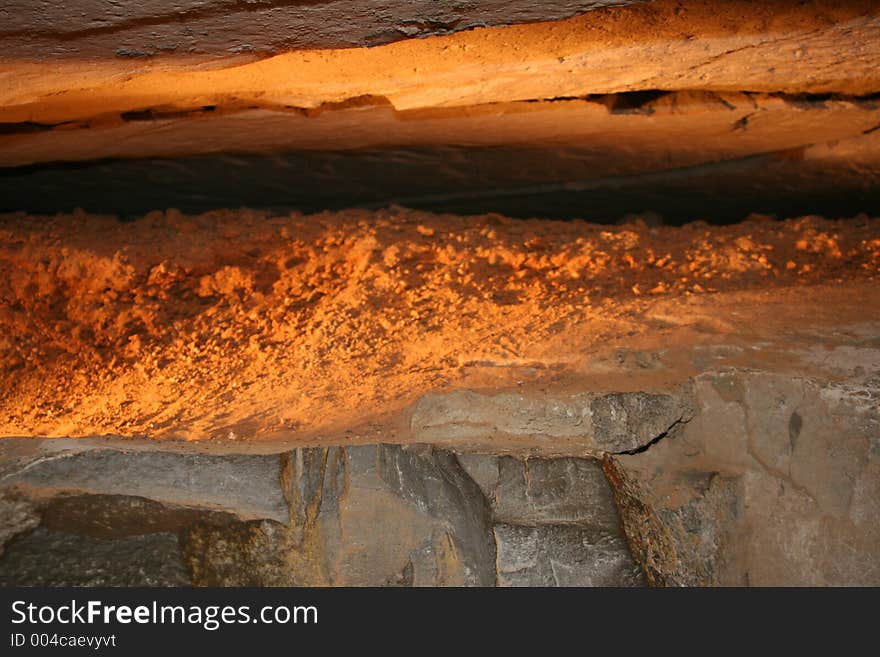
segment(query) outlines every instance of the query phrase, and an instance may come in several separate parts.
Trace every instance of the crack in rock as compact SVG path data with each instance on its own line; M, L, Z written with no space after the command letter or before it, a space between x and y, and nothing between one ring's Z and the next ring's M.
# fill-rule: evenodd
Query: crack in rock
M634 452L648 447L690 416L692 407L687 394L640 392L584 393L561 397L534 397L513 393L488 395L466 390L426 395L417 402L411 416L410 426L414 442L445 443L461 440L494 440L502 444L505 437L527 436L539 440L565 438L574 440L587 453L597 454Z

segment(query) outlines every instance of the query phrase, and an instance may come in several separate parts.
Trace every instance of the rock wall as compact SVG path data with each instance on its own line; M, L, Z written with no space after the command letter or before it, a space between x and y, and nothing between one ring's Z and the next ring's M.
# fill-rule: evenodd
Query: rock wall
M880 287L880 163L880 14L876 1L623 0L524 2L241 0L0 2L0 212L0 283L0 584L474 586L874 585L880 583Z
M644 576L633 561L620 530L620 523L607 481L598 462L594 460L569 458L553 459L524 459L478 455L461 455L458 460L479 485L491 508L496 552L497 583L502 586L626 586L642 584Z
M149 450L135 451L78 441L57 444L11 439L0 444L3 454L4 553L0 561L0 585L196 585L219 586L336 585L359 586L505 586L638 585L644 580L627 547L608 484L597 461L581 459L539 460L456 455L423 445L405 447L384 445L303 449L265 456L211 455Z
M645 2L266 2L113 3L100 18L95 3L18 3L0 16L0 81L0 209L51 213L83 208L93 212L133 215L173 207L189 212L243 206L313 211L396 205L464 214L498 212L514 216L581 217L608 223L648 209L679 221L702 219L706 205L718 208L719 221L737 221L752 212L790 216L812 213L841 216L880 209L877 98L880 87L880 25L876 3L864 0L827 3L672 0Z
M2 460L0 585L389 586L704 586L879 585L880 544L880 378L862 371L845 382L818 381L750 370L722 370L697 376L693 381L695 412L650 444L629 454L608 454L602 459L498 456L469 452L456 453L424 444L305 448L274 454L216 454L119 441L5 439L0 445ZM613 419L621 428L629 425L636 413Z
M605 464L616 490L627 531L651 582L668 585L744 585L777 586L878 585L880 576L877 564L880 542L880 377L864 374L864 364L855 365L857 375L844 382L819 381L754 371L723 371L697 377L696 389L699 411L692 421L642 454L609 457ZM852 354L855 363L867 363L866 354Z

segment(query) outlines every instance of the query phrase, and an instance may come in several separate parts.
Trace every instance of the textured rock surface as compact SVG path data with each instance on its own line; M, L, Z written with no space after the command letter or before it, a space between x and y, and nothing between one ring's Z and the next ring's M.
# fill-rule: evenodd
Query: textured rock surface
M148 457L161 458L168 473L193 468L198 485L179 477L157 481L143 454L84 441L67 451L49 442L6 440L3 464L7 468L3 481L5 554L0 557L0 582L5 584L269 586L273 585L426 586L498 585L582 586L626 586L642 584L642 577L629 552L607 482L597 461L581 459L522 459L453 454L426 446L401 447L384 445L303 449L259 456L217 455L193 467L193 454L157 451ZM283 496L288 515L278 520L272 507L264 504L262 518L249 498L235 494L234 485L245 478L252 482L254 492L275 490ZM124 474L136 496L114 489L107 481L111 472ZM225 491L233 491L222 506L215 502Z
M396 210L279 216L246 210L216 212L192 218L170 210L130 222L80 213L59 217L1 216L0 230L0 436L122 435L132 438L195 440L211 446L273 443L275 450L312 444L441 442L474 451L538 451L556 456L641 449L691 412L689 378L719 367L767 367L824 378L822 361L804 356L830 348L868 349L880 301L880 221L863 216L844 222L811 217L776 223L760 217L732 226L651 226L639 221L611 227L580 222L514 221L497 215L465 217Z
M184 586L189 584L189 578L179 553L177 536L173 534L157 533L107 540L74 534L52 532L39 528L32 533L15 540L7 549L0 566L0 586L88 586L109 587L132 586Z
M197 527L187 533L183 549L197 585L395 585L434 586L493 585L495 548L491 538L485 503L475 484L467 478L450 454L424 449L364 446L345 449L298 450L285 456L284 488L292 511L288 526L269 522L253 523L231 529Z
M170 452L157 443L123 447L112 440L3 440L1 582L22 584L375 585L630 586L646 581L655 585L877 585L880 544L880 413L880 360L875 346L804 352L804 359L821 361L826 379L728 367L705 372L694 377L694 415L639 453L605 455L603 462L580 458L531 458L452 453L426 446L369 446L309 448L267 455L193 455L178 445ZM271 504L258 507L234 486L247 478L255 490L278 491L287 513L280 520ZM191 468L196 476L156 479L156 462L172 473ZM119 472L126 476L132 496L113 483ZM223 505L216 501L231 490Z
M19 499L15 496L5 494L0 497L0 557L2 557L5 544L17 534L33 529L39 524L40 519L34 506L25 500Z
M533 586L662 585L880 585L880 223L863 213L848 220L823 220L880 209L880 13L876 2L657 0L653 2L231 1L0 2L0 168L0 208L47 212L82 205L130 216L183 200L191 211L253 204L270 210L215 211L199 216L161 210L129 223L80 211L67 216L2 215L0 223L0 584ZM615 226L462 215L503 210L500 198L522 216L583 217ZM730 222L749 211L809 217L774 222L758 213L739 225L663 225L670 208L672 223ZM457 212L441 217L403 208L408 203Z
M135 216L165 206L192 212L243 205L312 211L388 205L447 210L462 214L493 212L520 217L585 217L607 223L649 208L670 223L706 218L714 222L738 221L752 212L783 215L832 213L846 215L880 208L880 131L880 103L876 99L804 98L798 95L686 92L627 94L542 102L495 103L479 107L400 112L384 103L308 113L281 108L265 109L134 112L110 121L89 121L42 130L30 125L0 136L0 166L19 167L0 176L0 209L47 213L78 208ZM80 168L65 165L69 161L84 162ZM55 162L35 169L24 165Z
M542 524L581 525L596 531L614 534L619 533L620 524L608 484L599 462L589 459L568 458L550 459L538 458L526 459L480 455L460 455L459 460L470 476L477 482L490 504L494 520L500 523L529 525Z
M528 526L498 524L494 530L498 553L498 586L539 587L561 587L632 586L642 583L641 573L633 562L625 541L621 538L598 534L577 526L551 525Z
M880 209L877 115L880 62L877 5L869 0L832 3L713 1L499 3L379 2L362 3L197 2L182 5L114 3L100 20L89 2L80 9L32 3L8 9L7 48L0 48L0 166L25 167L0 177L0 209L52 213L83 207L93 212L133 215L171 206L190 212L242 206L313 211L396 205L464 214L498 212L520 216L582 217L608 222L648 209L679 221L703 219L707 207L719 207L724 221L737 220L751 212L795 216L808 213L847 215ZM321 36L321 30L298 33L296 25L314 23L353 44L378 43L399 37L432 35L377 47L294 51L255 61L283 33L281 50ZM581 14L567 20L468 30L475 26ZM86 46L105 55L84 63L78 50ZM70 161L91 162L87 169L64 167ZM62 32L64 44L47 44ZM415 23L399 13L422 15ZM198 52L225 52L216 59Z
M695 90L867 95L880 90L877 6L869 0L815 6L791 0L773 2L690 0L686 9L676 0L657 0L628 7L595 11L567 21L473 31L443 37L410 40L375 48L294 52L243 65L238 61L212 67L174 57L150 63L126 58L91 64L52 62L50 71L41 63L7 62L0 69L7 84L0 88L0 121L51 124L141 110L175 111L205 108L283 107L332 109L340 104L385 99L398 110L561 98L632 91ZM839 48L842 39L854 49Z
M159 109L124 113L98 121L67 122L57 127L8 124L0 135L0 166L11 167L43 162L88 160L106 158L163 158L224 152L278 155L282 150L297 153L303 164L323 162L325 167L348 167L349 175L358 171L358 158L370 157L379 163L403 151L413 157L409 196L419 195L419 165L434 168L439 176L463 168L464 153L480 163L473 176L488 175L506 185L546 184L562 177L569 182L684 167L865 137L865 133L880 123L880 100L854 97L805 97L795 94L682 91L610 94L536 102L527 100L458 108L399 111L377 98L311 112L282 107L198 107L190 111ZM541 171L511 171L509 159L518 155L541 161ZM473 192L476 181L461 178L456 190ZM353 163L339 162L338 151L345 151ZM487 149L504 149L504 156L493 158ZM451 152L463 154L444 164Z
M63 58L92 59L201 55L221 56L270 54L290 49L335 48L371 46L403 39L443 34L477 27L559 19L597 8L630 4L637 0L550 0L543 2L480 0L476 2L457 2L450 0L362 0L353 1L263 0L240 2L225 0L187 0L170 3L166 0L100 2L81 0L59 3L46 1L26 2L6 0L0 4L0 44L5 58L40 59Z
M478 484L489 502L492 511L496 549L497 581L500 586L631 586L643 583L642 573L634 562L623 534L609 485L599 463L595 460L567 458L557 459L523 459L482 455L459 455L459 462Z
M863 352L856 357L856 373L834 383L755 372L724 372L698 377L697 390L700 412L691 423L643 454L613 458L607 468L616 489L635 554L654 583L672 584L771 585L877 585L880 581L877 558L880 553L880 474L878 442L880 423L876 353ZM826 354L826 358L845 362L847 354Z
M76 444L68 445L66 450L38 457L17 472L8 474L3 482L27 486L54 494L128 495L148 498L164 504L201 507L232 512L244 519L267 518L281 521L287 519L287 508L279 486L280 466L277 459L248 455L230 455L221 457L203 454L180 454L142 451L92 450L78 451ZM0 454L6 445L0 444Z
M676 395L636 392L573 396L567 400L557 398L537 399L515 394L483 395L470 391L457 391L445 395L429 394L421 398L415 407L411 420L412 434L416 441L442 444L470 440L516 440L525 436L530 441L564 439L576 441L584 451L596 453L610 452L617 453L641 448L665 433L689 414L687 392Z
M451 454L426 448L381 446L305 449L279 455L250 456L230 455L209 457L169 452L152 454L88 447L67 451L49 448L5 476L4 537L9 549L0 563L0 581L7 583L109 585L182 584L184 578L197 585L490 585L495 583L495 550L487 505L477 485L469 479ZM281 496L286 513L280 520L271 499ZM125 476L127 491L114 485L113 477ZM242 481L249 484L248 496L235 489ZM150 466L162 462L164 479ZM269 497L260 508L252 500L263 495ZM193 472L193 477L172 476L181 472ZM32 532L38 516L43 526Z

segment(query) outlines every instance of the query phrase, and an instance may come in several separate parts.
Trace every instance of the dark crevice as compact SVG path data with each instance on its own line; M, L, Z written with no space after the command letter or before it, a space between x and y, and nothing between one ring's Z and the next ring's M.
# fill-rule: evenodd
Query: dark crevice
M874 108L880 105L880 91L862 95L853 95L834 93L777 93L767 94L772 97L779 98L792 105L804 109L812 109L820 107L829 102L848 102L863 105L869 108Z
M48 123L28 121L18 122L0 123L0 136L8 136L20 134L30 134L50 131L59 128L67 129L74 126L81 127L88 127L88 124L77 121L66 121L54 123ZM0 167L1 172L3 167Z
M691 418L682 416L668 427L669 428L645 444L635 449L609 453L613 455L634 455L646 452L654 445L677 432L681 427L689 422Z
M659 90L642 90L638 91L626 92L587 97L592 100L605 104L611 114L636 114L643 113L650 114L654 111L649 105L655 101L675 92Z
M880 191L859 177L804 161L802 149L664 170L569 180L552 179L557 175L591 175L589 158L580 163L575 152L508 147L477 149L430 148L422 149L377 149L343 152L304 152L270 155L210 155L170 159L107 160L36 165L0 170L0 211L26 211L37 214L83 210L135 218L156 209L176 208L191 214L222 208L251 207L284 213L295 211L308 213L349 208L379 209L393 205L467 215L491 212L525 218L585 219L599 223L613 223L625 216L650 210L661 216L665 224L676 225L697 220L723 224L739 222L752 212L784 218L816 213L834 217L880 213ZM524 172L512 165L527 162Z
M672 226L699 220L720 224L736 223L752 213L787 218L811 213L844 218L862 213L880 214L880 190L873 179L849 168L806 159L804 147L664 168L661 161L642 171L617 165L609 158L606 170L596 170L596 152L587 145L525 145L474 147L445 145L416 147L379 147L345 150L292 151L260 154L231 152L168 158L110 159L71 162L57 161L0 169L0 211L67 212L77 209L134 218L156 209L176 208L188 214L244 206L286 213L294 210L307 213L355 208L378 209L394 205L423 210L461 214L497 213L519 218L584 219L598 223L614 223L649 210ZM205 104L190 108L167 106L145 107L89 119L94 125L191 119L258 108L310 116L353 107L393 107L384 96L364 95L308 109L231 101L223 105ZM675 94L684 92L683 102L694 102L693 93L728 104L724 96L708 92L647 90L580 97L582 101L600 103L612 113L653 113L655 103L676 103ZM14 138L58 129L83 130L90 122L45 123L26 121L0 124L0 135ZM775 94L810 111L830 101L880 103L880 93L856 97L831 94ZM750 114L731 124L734 130L749 130ZM853 134L870 134L880 129L878 125ZM579 100L563 97L538 102Z
M119 114L119 118L126 122L137 122L163 120L194 117L203 114L213 113L217 108L215 105L206 105L195 109L175 110L169 109L151 108L139 110L126 111Z
M7 123L0 123L0 136L6 136L18 134L30 134L38 132L43 132L51 130L58 124L47 124L28 121L23 122Z
M338 101L326 102L314 107L305 107L272 103L228 102L222 106L213 104L190 107L169 107L165 106L145 107L124 111L118 114L90 116L62 122L48 123L30 121L0 123L0 136L38 132L76 125L82 128L89 128L91 123L109 117L117 117L126 122L184 119L209 113L224 114L234 114L249 110L264 110L276 112L289 112L315 118L325 112L367 107L385 107L402 116L410 112L396 110L390 100L384 95L364 94ZM605 106L610 114L653 114L656 110L653 106L658 100L684 93L700 94L707 99L714 99L731 109L736 109L730 102L714 92L696 91L685 89L672 91L652 89L580 96L564 96L517 100L502 104L506 105L585 101ZM805 110L822 108L828 101L847 102L865 105L868 110L880 106L880 93L857 96L834 94L797 94L779 93L763 94L744 91L735 93L744 96L767 96L781 99L790 104ZM748 116L735 123L735 129L745 127L748 122ZM463 108L452 107L439 110L444 113L454 114ZM488 102L485 106L496 105Z

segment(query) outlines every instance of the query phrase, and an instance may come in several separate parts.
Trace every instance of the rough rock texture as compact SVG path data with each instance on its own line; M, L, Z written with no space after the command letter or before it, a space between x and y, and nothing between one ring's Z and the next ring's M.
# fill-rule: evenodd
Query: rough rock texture
M190 583L179 553L177 537L173 534L155 533L139 536L105 540L74 534L51 532L41 528L14 541L8 548L0 566L0 586L42 586L46 587L75 586L119 587L124 586L184 586Z
M9 583L261 585L282 584L429 585L634 585L644 580L653 585L877 585L880 548L880 447L880 354L876 321L869 312L860 323L837 323L838 340L802 326L784 337L787 346L760 350L750 356L737 345L689 345L691 362L703 367L689 382L691 413L657 440L630 454L605 454L602 463L586 458L534 458L448 452L434 447L380 445L310 448L257 456L251 443L224 443L227 454L201 453L208 445L108 439L4 439L0 464L4 553L0 560L0 582ZM615 359L639 379L681 365L668 347L655 351L620 351ZM534 444L491 443L495 449L521 453L535 451ZM279 519L273 502L253 503L253 491L261 498L283 499L287 514ZM627 428L630 416L616 415L617 429ZM524 399L522 409L533 413L535 405ZM513 406L496 418L517 414Z
M248 525L233 533L225 529L196 527L187 534L183 548L196 584L219 585L391 585L436 586L491 585L494 581L494 544L489 533L488 514L478 488L463 473L451 454L426 449L366 446L343 449L298 450L284 457L285 474L282 480L291 510L287 528L268 522Z
M656 92L540 102L495 103L478 107L401 112L382 104L306 114L292 110L264 110L134 113L117 121L95 122L0 135L0 165L16 166L0 175L0 209L46 213L81 208L133 217L166 206L192 212L243 205L307 211L397 205L467 214L494 212L520 217L583 218L609 224L649 208L671 223L707 218L713 222L736 222L753 212L791 216L828 213L841 215L880 210L880 118L877 99L812 98L748 93ZM37 167L20 166L49 161L61 163ZM81 161L73 168L63 161Z
M590 459L564 458L552 459L536 458L526 459L473 454L461 454L458 460L479 486L490 504L494 520L499 523L531 525L540 524L581 525L593 530L614 534L619 531L620 526L607 481L599 463Z
M880 25L876 3L869 0L830 3L713 1L499 3L379 2L356 3L197 2L180 5L117 3L99 20L91 3L14 6L8 12L7 47L0 50L0 167L16 168L0 175L0 209L52 213L77 209L131 216L170 206L189 212L241 206L312 211L396 205L463 214L497 212L517 216L583 217L608 222L649 209L680 221L699 219L705 207L720 207L720 221L739 220L748 213L848 215L880 208L877 97L880 87ZM277 39L282 51L311 39L329 45L321 30L347 38L346 44L378 44L400 36L431 36L374 47L298 50L260 59ZM586 11L571 19L445 33L478 25L557 18ZM321 25L301 34L296 25ZM82 60L86 45L97 58Z
M304 162L322 156L328 166L340 166L338 150L353 158L370 156L379 163L403 151L425 160L440 175L464 166L464 154L472 153L496 180L533 186L563 179L570 182L649 171L687 167L703 163L787 151L849 138L866 144L873 128L880 124L880 101L872 97L807 97L797 94L687 91L608 94L539 102L525 100L464 107L398 110L379 98L366 98L357 103L307 112L290 108L221 106L182 111L156 109L123 113L100 120L66 122L58 127L8 124L0 135L0 166L9 167L45 162L81 161L105 158L162 158L223 152L264 154L299 153ZM549 169L519 173L519 180L503 176L506 157L493 160L488 149L505 149L508 155L529 151ZM459 192L473 191L475 181L461 180ZM408 184L416 185L419 177L411 174ZM450 154L462 154L444 165Z
M487 504L477 485L465 474L452 454L425 447L368 446L308 449L266 456L209 456L175 452L144 453L82 442L60 444L4 441L4 496L17 500L14 514L4 514L4 541L8 547L0 563L0 583L45 585L287 585L493 585L496 579L495 548ZM286 515L279 519L272 499L283 495ZM121 491L116 477L125 479L129 487ZM265 495L269 498L259 506L252 501ZM29 450L31 459L14 458ZM246 482L250 490L238 490Z
M393 205L462 215L496 213L522 218L587 218L598 223L613 224L644 213L646 208L673 225L699 220L732 224L753 213L783 217L808 215L843 216L880 213L880 131L872 131L875 110L866 109L870 102L809 103L809 110L787 109L781 98L740 128L750 105L714 112L686 111L670 122L664 114L629 116L625 126L588 112L582 125L608 129L605 133L575 130L563 112L530 117L539 123L558 118L558 129L572 128L567 144L537 142L515 145L383 147L341 151L300 150L281 154L216 154L167 159L123 159L9 169L0 178L0 210L25 210L35 214L52 214L81 208L135 219L159 207L175 207L191 214L244 205L278 212L339 210L352 207L381 208ZM38 133L0 148L0 159L71 158L135 154L144 147L166 153L186 142L196 151L220 149L225 142L250 143L256 150L270 141L259 136L276 121L247 125L221 118L204 132L182 121L157 129L168 138L156 141L152 125L139 126L129 142L127 124L118 129ZM504 116L479 122L486 135L503 136ZM392 143L397 133L393 124L385 134ZM276 131L273 140L284 141Z
M35 528L39 523L40 519L35 507L27 501L4 493L0 499L0 556L2 556L5 544L17 534Z
M772 2L692 0L685 5L675 0L658 1L596 11L566 21L480 30L371 48L291 52L244 65L237 61L209 66L173 57L147 63L128 59L84 64L77 62L28 63L11 61L1 65L4 85L0 90L0 122L51 124L87 119L120 112L197 110L206 107L262 107L331 108L340 104L383 98L398 110L561 98L649 90L700 90L865 95L880 91L877 6L870 0L817 5L790 0Z
M630 586L644 582L624 538L609 486L598 461L583 459L527 459L454 454L423 445L406 447L382 445L305 449L259 456L208 456L179 451L140 452L107 442L7 440L2 445L5 553L0 560L0 583L38 585L208 585L215 586L330 585L459 586L463 585ZM288 515L279 519L270 503L259 513L251 498L235 490L243 480L251 484L253 494L283 495ZM149 466L160 461L169 474L156 481L158 470ZM125 478L130 490L118 490L113 477ZM193 471L191 480L173 474Z
M677 432L642 454L609 458L606 467L616 488L626 527L636 555L652 582L669 585L878 585L880 580L877 557L880 552L880 382L875 351L827 354L825 358L851 361L857 370L843 381L819 381L761 372L722 371L697 377L696 391L700 412Z
M641 582L641 575L634 563L625 543L622 539L594 533L576 526L554 525L529 526L498 524L494 530L498 553L498 586L539 587L561 586L568 587L619 586L633 586Z
M476 2L457 2L450 0L359 0L355 1L257 0L242 2L227 0L184 0L171 3L166 0L97 2L93 0L73 0L66 2L4 0L0 6L0 45L4 57L35 60L67 58L76 59L141 58L159 56L211 55L220 56L271 54L290 49L335 48L370 46L410 38L437 35L484 26L552 20L603 7L631 4L638 0L547 0L543 2L480 0Z
M276 460L250 455L230 455L222 457L204 454L179 454L143 451L123 452L113 449L98 451L90 449L78 453L76 443L56 455L42 455L29 462L18 473L7 475L6 480L58 494L127 495L147 498L169 505L191 505L232 512L242 518L268 518L281 521L287 518L287 504L277 485L280 475L280 465Z
M667 432L673 426L689 416L687 391L680 391L675 395L638 392L573 395L569 398L531 399L521 394L505 393L489 396L470 391L456 391L444 395L428 394L421 398L415 406L411 418L411 430L414 439L421 442L460 444L464 441L485 441L510 442L525 439L528 444L557 440L574 440L586 451L596 453L618 453L641 449Z
M481 455L460 455L459 460L467 472L477 482L490 504L493 518L498 582L499 586L630 586L642 583L642 575L632 558L624 537L608 483L597 461L585 459L522 459Z
M129 438L1 441L6 581L37 581L35 554L90 553L137 554L142 536L176 536L189 581L198 584L373 584L632 585L645 579L652 584L877 584L878 534L877 408L880 240L876 220L827 221L814 217L780 223L757 219L734 226L594 226L578 222L512 222L501 217L447 217L398 211L278 218L243 211L190 218L171 211L128 224L86 215L40 219L17 214L5 217L3 312L3 431L7 436L121 434ZM88 581L169 582L178 568L102 573L93 563ZM602 457L626 535L622 535L594 461L522 459L525 455ZM364 446L376 442L434 442L444 449ZM460 464L445 448L519 457L461 457ZM65 568L44 572L60 583Z
M880 231L876 218L830 221L812 217L775 223L758 218L726 228L695 224L677 228L634 223L610 227L577 222L513 221L498 216L472 217L440 216L400 210L278 217L246 210L189 217L170 211L129 223L81 214L55 217L3 216L0 225L0 436L121 435L136 438L197 440L214 446L261 443L285 445L444 441L497 453L512 449L578 456L643 448L691 412L689 378L723 366L766 368L826 377L821 362L803 356L837 346L862 349L877 322Z
M0 585L382 585L425 586L879 585L880 576L880 221L863 213L880 209L880 15L876 0L833 2L714 0L496 2L219 0L0 2L0 208L20 211L0 218ZM504 207L527 216L580 218L569 223L505 218ZM455 215L428 214L403 207L449 208Z

